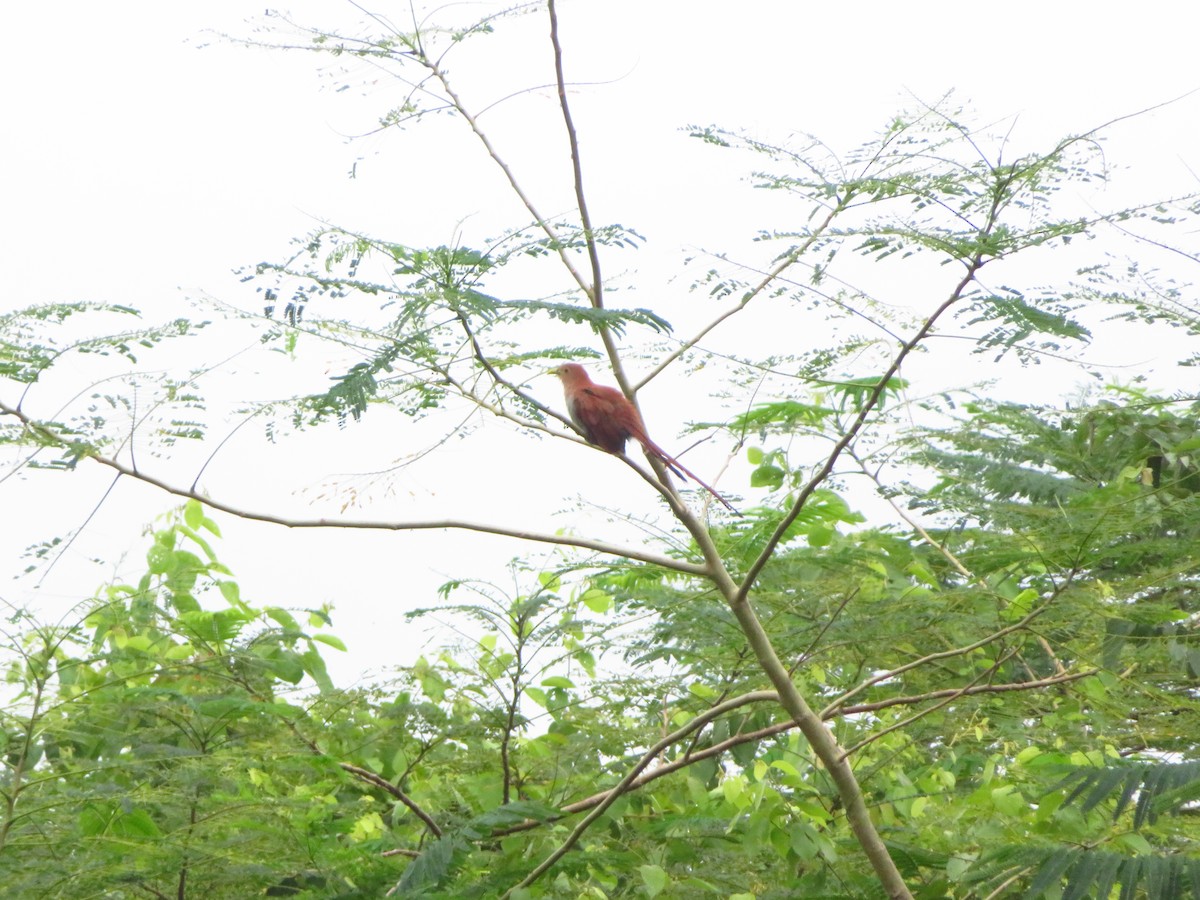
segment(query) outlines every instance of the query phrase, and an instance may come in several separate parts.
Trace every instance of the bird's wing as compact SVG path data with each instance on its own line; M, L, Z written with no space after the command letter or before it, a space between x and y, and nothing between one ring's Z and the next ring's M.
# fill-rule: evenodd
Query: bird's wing
M680 479L686 481L689 477L735 514L741 515L723 496L676 460L650 439L640 415L637 410L619 390L607 386L591 384L568 394L567 401L571 418L584 434L588 441L611 453L623 453L628 437L637 440L649 455L656 458Z
M615 389L604 386L591 385L579 391L569 402L569 410L573 419L590 442L610 452L623 453L627 438L635 435L628 426L626 410L630 408L625 396Z

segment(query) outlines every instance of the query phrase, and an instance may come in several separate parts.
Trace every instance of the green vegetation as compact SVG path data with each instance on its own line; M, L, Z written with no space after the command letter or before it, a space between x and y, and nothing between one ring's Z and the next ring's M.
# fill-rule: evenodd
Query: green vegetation
M1132 262L1196 229L1194 196L1081 213L1074 191L1108 176L1095 132L1011 160L1005 143L940 106L898 115L865 144L841 155L769 145L712 125L690 129L713 153L742 154L797 226L760 234L762 258L740 267L715 256L690 297L707 319L685 336L653 302L608 303L603 264L642 245L633 228L589 219L586 171L564 90L566 175L578 208L545 217L450 83L443 53L466 53L503 21L406 34L375 18L375 38L304 32L299 49L372 62L419 89L380 122L422 140L421 119L448 113L509 181L524 212L503 234L414 247L328 225L303 239L295 256L246 273L267 300L265 316L227 311L218 327L257 334L263 354L346 354L325 388L258 403L205 390L214 368L149 377L138 366L212 338L211 322L147 323L143 310L83 303L36 306L0 317L0 441L11 473L63 482L94 466L160 490L168 512L152 528L140 580L108 585L61 622L9 608L0 653L8 681L0 713L0 884L11 897L181 898L596 897L1200 898L1200 594L1200 400L1103 380L1069 400L1024 404L997 399L970 380L1074 356L1103 329L1119 327L1147 342L1200 330L1189 288ZM276 598L246 597L222 557L222 515L311 528L428 530L429 521L300 519L204 490L204 460L178 481L149 474L131 451L166 458L206 441L220 459L226 429L253 423L284 451L320 427L360 428L373 415L396 415L432 441L432 458L454 433L481 466L491 453L461 422L481 417L532 441L578 441L561 412L537 399L529 381L562 359L588 359L597 379L639 391L677 367L720 384L716 400L690 396L693 432L736 462L721 490L742 499L735 517L630 457L644 484L644 544L568 530L449 518L438 524L556 545L486 583L467 571L435 598L407 598L393 616L457 622L459 638L365 687L335 685L321 654L344 649L330 607L298 611ZM84 354L116 368L65 405L39 400ZM966 370L958 391L927 390L909 366L930 356ZM590 491L627 474L611 459L574 446L579 465L602 462ZM825 323L823 344L776 352L777 338ZM908 284L908 306L854 284ZM713 342L743 320L748 328L715 351ZM556 286L530 298L529 275Z

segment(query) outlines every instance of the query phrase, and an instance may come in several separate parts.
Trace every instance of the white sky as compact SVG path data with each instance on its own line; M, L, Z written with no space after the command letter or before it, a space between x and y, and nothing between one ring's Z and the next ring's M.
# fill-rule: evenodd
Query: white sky
M203 33L207 29L246 35L262 4L217 0L202 4L68 2L15 4L6 13L7 48L0 58L1 243L6 259L0 311L39 302L93 299L142 307L150 320L176 314L186 297L205 297L253 310L260 300L230 270L287 253L289 241L325 219L414 245L480 240L520 217L476 145L448 120L355 141L402 94L394 82L358 75L339 93L336 63L314 57L243 49ZM654 306L657 297L684 290L678 267L685 250L738 246L780 212L738 181L751 163L704 148L678 131L683 125L717 123L779 141L810 132L840 150L867 140L914 95L933 102L951 88L981 123L1013 125L1014 155L1200 87L1194 60L1200 12L1180 3L1012 2L1002 8L961 2L828 4L659 0L563 0L560 13L568 79L592 84L571 94L595 221L630 225L649 238L644 250L606 259L622 305ZM218 546L251 603L302 606L332 600L337 608L333 630L353 646L350 658L327 653L340 681L414 656L421 641L404 633L403 610L433 603L432 587L451 577L482 577L510 587L502 562L523 552L536 559L548 550L459 534L296 533L221 518L227 539ZM553 515L579 493L606 504L645 503L645 490L610 461L583 457L600 488L574 478L583 451L565 447L548 459L546 442L492 428L484 454L477 443L450 444L443 452L444 466L396 484L397 495L347 513L356 517L461 517L553 530L573 522ZM104 492L109 475L94 471L0 482L0 599L56 612L89 595L126 552L125 574L137 572L141 526L174 504L138 484L121 484L47 578L17 578L25 546L79 528ZM361 425L265 449L249 440L213 464L211 490L226 486L244 506L313 516L322 487L365 487L366 480L339 474L383 469L406 451L396 423L373 414ZM1105 147L1111 161L1130 170L1110 199L1140 199L1196 190L1200 161L1200 94L1112 129ZM544 14L499 22L497 34L468 42L451 57L451 75L467 103L478 109L513 91L553 79ZM546 211L561 212L571 203L561 122L552 95L537 91L495 107L481 119ZM237 399L270 397L281 381L313 374L266 363L211 385ZM676 394L659 390L642 398L656 436L668 448L689 411ZM290 6L293 20L354 30L361 17L350 4L315 0ZM155 470L189 483L199 447ZM49 415L63 383L31 398L30 411ZM546 383L538 396L561 407L556 383ZM230 353L255 338L231 333ZM1134 357L1153 358L1153 348L1125 347ZM403 22L403 4L378 8ZM716 471L719 453L700 472Z

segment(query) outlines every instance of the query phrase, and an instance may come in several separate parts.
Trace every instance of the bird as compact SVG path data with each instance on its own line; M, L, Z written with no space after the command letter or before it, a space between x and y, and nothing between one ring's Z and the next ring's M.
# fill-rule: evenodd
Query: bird
M690 478L736 515L741 515L725 498L666 452L649 438L642 416L630 400L617 388L593 382L584 367L575 363L565 363L551 370L562 381L567 408L572 421L588 442L610 453L623 455L627 439L632 438L640 444L647 456L657 460L684 482Z

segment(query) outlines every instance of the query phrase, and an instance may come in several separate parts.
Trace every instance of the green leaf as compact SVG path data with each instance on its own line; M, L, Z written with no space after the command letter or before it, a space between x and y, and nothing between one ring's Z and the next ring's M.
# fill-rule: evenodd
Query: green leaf
M780 488L786 476L786 472L777 466L767 465L758 468L752 471L750 481L751 487L767 487L775 491Z
M311 639L325 644L343 652L348 652L346 646L342 640L336 636L322 633L315 633L311 635Z
M613 607L613 598L606 592L597 588L589 588L580 596L580 600L592 611L599 614L608 613Z
M217 583L218 589L227 602L241 610L245 610L248 607L241 601L240 594L240 586L235 582L222 580Z
M270 606L263 608L263 613L275 621L286 630L296 632L302 631L297 622L290 612L279 607Z
M1018 593L1006 606L1002 611L1003 618L1007 621L1013 622L1022 619L1032 611L1033 606L1039 595L1038 591L1028 588Z
M184 508L184 519L189 528L198 529L204 521L204 514L202 505L196 500L192 499L187 501Z
M665 889L670 881L668 873L660 866L647 864L637 867L648 897L655 897Z

